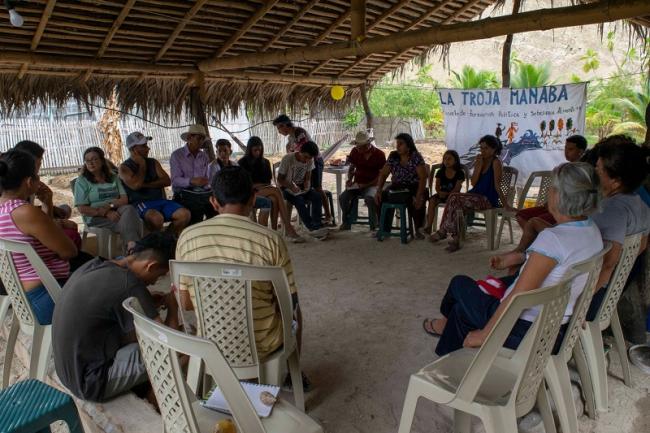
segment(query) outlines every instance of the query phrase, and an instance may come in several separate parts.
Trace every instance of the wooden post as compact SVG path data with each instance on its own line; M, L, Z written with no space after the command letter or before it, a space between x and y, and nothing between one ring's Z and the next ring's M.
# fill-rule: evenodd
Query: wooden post
M357 41L361 38L365 37L366 33L366 0L351 0L351 33L350 38L352 42Z
M650 147L650 103L649 103L646 108L645 118L646 128L646 133L644 146Z
M514 35L511 33L506 36L502 52L502 87L506 88L510 87L511 79L510 61L513 38ZM514 0L513 7L512 15L518 14L520 7L520 0Z
M205 90L204 75L200 73L195 75L195 79L193 81L193 85L190 91L190 110L195 123L203 126L207 134L206 138L210 138L209 125L205 110ZM213 161L216 157L214 149L214 146L209 145L204 147L209 157L210 161Z
M366 127L369 132L373 127L373 115L370 108L367 96L367 89L365 83L361 85L361 99L364 110L366 117Z

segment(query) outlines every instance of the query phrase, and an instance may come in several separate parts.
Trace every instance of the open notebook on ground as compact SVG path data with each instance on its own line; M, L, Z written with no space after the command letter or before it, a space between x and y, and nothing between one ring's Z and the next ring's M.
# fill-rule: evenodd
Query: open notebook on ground
M270 385L255 384L249 382L239 381L252 404L258 415L263 418L269 416L279 393L281 387ZM231 413L228 404L219 388L215 387L211 393L210 397L206 401L202 403L204 407L226 413Z

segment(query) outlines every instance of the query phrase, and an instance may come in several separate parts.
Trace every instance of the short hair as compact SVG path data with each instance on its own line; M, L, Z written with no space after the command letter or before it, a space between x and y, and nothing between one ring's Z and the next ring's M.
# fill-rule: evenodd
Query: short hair
M42 146L37 143L33 141L28 140L24 140L19 142L15 145L15 149L28 153L34 158L37 159L42 158L45 150Z
M176 239L171 233L156 232L148 235L137 241L133 251L133 253L138 260L143 260L152 259L159 263L165 267L169 267L169 261L175 259Z
M648 174L649 169L644 150L635 143L633 139L625 135L613 135L605 139L598 143L598 157L602 162L603 168L609 177L620 180L623 187L623 192L630 193L636 190L641 184Z
M587 150L588 143L585 137L576 134L576 135L569 136L565 141L570 142L576 145L577 148L583 151Z
M300 153L306 153L311 156L315 158L319 154L319 150L317 144L312 141L308 141L302 145L300 149Z
M273 120L273 125L275 126L280 125L284 125L290 127L294 127L293 123L289 117L285 114L282 114L278 116Z
M574 162L572 163L565 163L555 167L552 173L552 184L558 193L558 211L563 215L573 217L584 216L592 213L597 210L599 202L599 197L597 185L597 179L593 167L587 163L581 162Z
M492 135L485 135L479 139L479 144L482 143L486 144L490 148L494 149L495 153L496 156L500 155L503 146L502 145L498 138Z
M217 173L213 178L211 185L214 196L220 205L233 204L238 204L243 205L247 204L254 193L252 179L248 171L239 166L225 167Z
M0 157L0 191L11 191L19 189L24 179L36 176L36 165L34 157L30 153L19 150L13 149L3 153Z
M216 143L216 147L222 146L226 146L230 148L232 148L231 142L229 140L225 139L221 138L223 139L218 139Z

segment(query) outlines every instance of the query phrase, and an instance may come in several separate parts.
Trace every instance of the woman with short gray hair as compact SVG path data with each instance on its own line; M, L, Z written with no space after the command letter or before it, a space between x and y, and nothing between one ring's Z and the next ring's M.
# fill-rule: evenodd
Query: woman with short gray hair
M513 252L492 257L489 262L494 269L506 269L513 266L522 265L519 276L492 281L488 285L480 284L470 277L460 275L452 278L440 308L443 317L435 320L426 320L423 324L426 333L441 336L435 351L441 356L463 347L480 347L515 295L531 290L556 284L564 278L575 264L593 256L602 250L603 244L599 229L588 215L596 210L599 199L593 167L585 163L567 163L554 168L548 203L549 211L557 221L557 225L543 230L525 253ZM539 312L535 307L523 312L503 346L516 349ZM573 279L569 303L565 312L560 333L561 338L573 312L573 307L584 286L586 274ZM558 337L556 349L561 341Z

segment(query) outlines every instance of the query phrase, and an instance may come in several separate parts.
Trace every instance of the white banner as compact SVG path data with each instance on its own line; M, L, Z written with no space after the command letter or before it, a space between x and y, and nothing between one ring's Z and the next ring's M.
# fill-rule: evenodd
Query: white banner
M487 134L495 135L503 144L501 158L504 164L516 167L519 171L519 184L523 184L531 172L539 170L548 170L565 161L563 150L566 138L575 134L584 135L586 100L586 83L553 85L535 88L513 89L442 89L438 91L444 113L447 147L456 150L461 156L461 161L471 167L478 150L478 139Z

